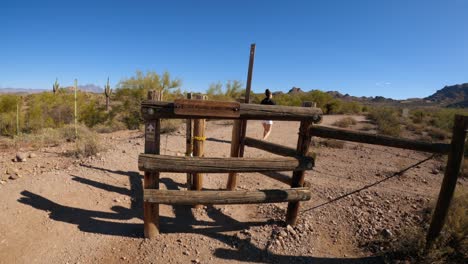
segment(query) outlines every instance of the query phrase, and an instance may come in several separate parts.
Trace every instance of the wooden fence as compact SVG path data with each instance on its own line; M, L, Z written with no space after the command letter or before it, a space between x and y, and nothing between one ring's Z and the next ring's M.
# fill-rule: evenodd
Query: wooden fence
M144 172L144 229L145 237L154 238L159 232L159 204L181 204L199 206L203 204L239 204L288 202L288 208L285 221L292 225L296 223L300 201L310 200L311 194L309 188L304 188L304 179L305 171L313 169L315 156L309 152L309 148L311 137L309 128L313 123L321 120L322 111L306 103L301 107L243 104L236 102L207 101L206 98L188 95L188 99L181 99L174 102L167 102L155 101L151 91L147 101L142 102L142 115L145 121L145 153L140 155L138 161L139 169ZM300 121L299 137L296 150L264 141L259 142L254 139L245 138L241 123L249 120L277 120ZM231 147L231 158L212 158L204 157L205 125L205 118L224 119L234 119ZM179 157L160 155L160 122L161 118L187 119L186 157ZM244 191L236 191L236 174L242 172L260 172L270 177L288 183L291 188L287 189ZM159 177L161 172L176 172L187 173L187 190L159 190ZM202 191L202 173L229 173L227 190L221 191ZM284 156L275 158L244 158L240 151L244 143L250 146L256 147ZM277 171L293 171L292 178Z
M427 245L431 244L442 229L454 191L463 158L465 141L468 127L468 117L457 115L455 119L451 144L424 142L313 125L321 120L322 111L309 102L305 102L302 107L259 105L234 102L207 101L202 96L193 101L191 94L187 98L173 102L157 102L149 93L148 100L142 103L142 112L145 122L145 154L139 155L139 169L144 171L144 228L146 237L153 238L159 233L159 204L185 204L190 205L213 204L236 204L288 202L286 217L286 223L292 225L296 224L300 201L310 200L310 190L304 186L310 185L304 181L305 171L312 169L315 161L315 155L309 151L312 136L394 147L440 154L448 154L448 161L438 200L427 235ZM296 149L261 140L246 137L244 131L247 120L273 120L300 121L298 142ZM230 158L203 158L205 118L234 120L232 135ZM160 155L160 118L187 119L187 157L175 157ZM259 172L268 177L290 185L291 189L247 191L235 191L238 172ZM187 172L187 191L159 190L159 172ZM229 173L226 191L202 191L202 173ZM263 159L253 158L243 158L243 145L264 150L284 157ZM293 171L292 177L278 171Z

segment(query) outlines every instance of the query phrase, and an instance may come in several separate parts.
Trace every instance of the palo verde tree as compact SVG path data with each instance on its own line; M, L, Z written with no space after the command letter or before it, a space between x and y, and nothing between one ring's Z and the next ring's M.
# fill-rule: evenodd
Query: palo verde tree
M133 129L137 128L141 122L140 106L140 102L146 99L148 90L157 90L157 96L156 100L163 100L164 96L172 95L171 90L181 87L181 81L178 79L173 79L168 72L165 72L161 75L153 71L149 71L145 73L141 71L137 71L135 75L130 78L122 80L118 83L116 91L114 93L114 99L121 103L113 107L110 113L111 116L116 116L125 123L129 129Z
M56 77L56 80L53 85L53 93L55 94L59 91L60 87L59 82L58 84L58 80Z
M110 98L111 92L112 94L112 89L110 88L109 77L108 77L106 85L104 87L104 92L106 99L106 111L109 111Z
M215 100L228 100L237 99L243 95L244 95L245 91L242 87L242 82L238 81L239 80L235 80L233 81L227 81L223 90L223 86L220 82L211 84L208 89L207 93L209 97Z
M146 72L146 74L141 71L137 71L135 76L125 80L121 81L118 85L119 89L135 89L140 90L141 97L144 98L148 90L156 90L158 95L157 100L163 100L165 94L169 93L171 89L179 88L181 85L181 81L178 79L171 79L171 75L167 71L160 75L154 71L150 71Z

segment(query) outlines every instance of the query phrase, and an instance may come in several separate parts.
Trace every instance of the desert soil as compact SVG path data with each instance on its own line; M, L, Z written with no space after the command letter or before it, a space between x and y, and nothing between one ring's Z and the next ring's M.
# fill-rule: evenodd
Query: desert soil
M2 150L0 160L0 263L263 263L383 263L377 252L383 248L371 248L365 243L384 238L392 240L405 229L420 225L424 209L435 202L442 178L443 158L433 159L397 177L371 188L337 201L331 201L335 198L390 175L430 155L424 153L348 142L341 148L331 148L319 145L315 138L312 149L317 153L316 167L305 176L312 189L312 199L301 204L301 213L298 225L292 228L283 226L286 204L236 205L207 206L199 210L184 206L160 206L161 234L154 240L143 239L142 204L142 176L137 167L137 155L143 152L144 139L141 131L122 131L99 136L106 149L95 156L78 160L63 154L73 147L73 143L39 149ZM207 126L206 156L227 157L230 151L231 126L225 121L210 121ZM292 147L296 146L298 122L275 122L269 141ZM286 188L284 184L259 174L245 173L239 176L238 190ZM182 155L185 151L184 126L175 133L161 135L161 154ZM161 178L161 188L184 190L185 174L165 174ZM204 175L204 189L222 189L226 186L227 175L221 174ZM248 136L261 138L262 128L259 121L251 121L248 125ZM273 157L269 153L246 147L246 157ZM33 156L23 162L11 162L17 151ZM330 125L341 116L324 116L323 124ZM365 122L364 118L357 116L360 122L356 127Z

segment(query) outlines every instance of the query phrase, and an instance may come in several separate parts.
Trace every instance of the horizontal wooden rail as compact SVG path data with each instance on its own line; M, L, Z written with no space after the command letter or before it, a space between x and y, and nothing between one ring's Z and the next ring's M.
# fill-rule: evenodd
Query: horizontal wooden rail
M287 175L286 174L275 171L269 171L265 172L262 172L260 173L272 179L279 181L288 185L291 185L292 179L292 177ZM311 185L311 183L307 181L304 181L303 187L310 187Z
M204 101L203 105L206 105L206 111L197 110L192 112L194 114L187 114L187 112L180 114L175 113L175 104L172 102L166 102L146 100L142 102L141 107L142 115L145 120L152 120L162 118L172 118L176 119L195 118L235 119L268 120L284 120L293 121L310 120L317 122L321 120L322 112L320 108L286 106L251 104L240 104L238 109L232 111L239 111L236 115L229 113L223 114L225 111L220 110L217 112L210 109L210 105L216 105L221 110L220 103L216 101ZM199 106L202 107L202 103L198 103Z
M289 147L270 142L249 137L246 137L244 140L246 146L247 146L260 149L274 154L285 156L293 157L297 156L297 153L296 149ZM313 158L315 161L316 155L316 153L312 152L308 152L306 156L309 157Z
M387 136L347 130L333 128L321 126L312 126L310 129L311 135L324 138L329 138L333 139L349 141L378 145L421 151L433 153L446 154L450 151L450 145L443 143L431 143L420 141L398 138Z
M266 141L253 138L247 136L244 140L244 144L247 146L256 148L272 153L279 155L286 156L290 156L292 157L297 155L297 152L295 148L292 148L281 145Z
M140 171L159 172L170 172L193 173L217 173L240 172L284 171L300 171L313 169L314 163L314 159L310 157L287 157L265 158L231 158L193 157L179 157L163 155L140 154L138 161Z
M207 204L242 204L265 203L276 203L294 201L305 201L310 200L311 196L310 190L306 188L293 188L289 189L264 190L248 191L192 191L166 190L144 189L144 201L161 204L182 205Z

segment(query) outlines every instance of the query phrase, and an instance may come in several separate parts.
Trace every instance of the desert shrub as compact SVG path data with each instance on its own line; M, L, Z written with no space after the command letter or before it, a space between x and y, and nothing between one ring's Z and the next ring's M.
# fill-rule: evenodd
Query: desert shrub
M396 109L391 108L387 107L378 107L370 110L368 116L368 118L374 122L377 126L377 131L382 134L393 136L399 136L401 130L400 126L401 122Z
M320 145L330 148L335 148L340 149L344 148L345 142L343 141L332 139L327 139L320 142Z
M406 129L415 133L416 134L420 135L422 134L424 130L424 126L420 124L415 124L410 121L406 123Z
M449 137L449 133L445 130L439 128L431 127L428 129L427 130L428 134L432 139L437 140L444 140L448 138Z
M351 101L350 102L344 101L343 102L341 106L341 109L339 109L339 113L344 114L357 114L362 112L363 110L363 106L359 103Z
M418 110L411 111L410 114L410 118L413 122L417 124L421 124L422 123L424 119L427 114L425 111L417 109Z
M95 155L101 150L101 146L99 143L99 137L97 133L82 125L77 126L77 133L75 138L75 129L73 125L64 126L60 131L64 140L71 141L75 141L75 148L69 153L77 157L86 157Z
M19 108L19 122L20 131L24 124L24 116L22 112L22 101L20 96L7 94L0 96L0 135L12 136L13 135L18 134L17 127L17 105Z
M362 131L370 131L375 129L375 127L371 124L363 124L361 128L359 129Z
M127 129L126 125L125 124L121 122L116 120L112 120L104 124L99 124L93 127L93 130L99 133L110 133L118 131Z
M82 137L78 138L76 142L76 146L74 154L78 157L82 156L85 157L96 155L100 150L100 145L98 140L98 136L94 134L91 134L86 137Z
M397 238L391 241L387 241L389 248L384 252L387 259L392 261L399 260L409 261L412 263L465 263L468 256L468 209L468 192L463 189L459 189L456 193L450 207L444 228L439 237L427 252L425 250L425 239L426 231L422 228L416 228L403 230ZM430 218L427 213L423 224L428 225Z
M162 134L167 133L171 133L177 131L180 126L181 126L182 122L182 120L178 119L164 119L162 120L161 121L161 127L160 131Z
M345 117L343 118L342 118L333 123L334 126L343 127L341 128L346 128L357 124L357 122L354 118L350 117Z

